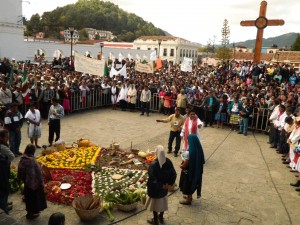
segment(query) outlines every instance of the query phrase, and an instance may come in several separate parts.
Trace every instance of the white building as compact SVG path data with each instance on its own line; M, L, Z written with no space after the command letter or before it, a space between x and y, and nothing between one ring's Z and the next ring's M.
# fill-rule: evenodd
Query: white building
M184 57L193 58L193 63L197 63L198 57L198 49L203 45L196 43L194 43L184 39L178 37L170 36L141 36L134 41L134 49L145 50L151 50L151 51L155 50L162 60L166 60L170 62L176 63L178 64L182 62Z
M115 37L112 32L103 30L97 30L93 28L85 28L86 32L87 31L89 39L91 40L95 40L97 35L99 38L100 39L112 40L114 37L115 39Z
M0 15L0 57L18 58L16 59L22 58L25 54L25 47L23 39L24 29L23 25L22 8L22 0L1 0Z

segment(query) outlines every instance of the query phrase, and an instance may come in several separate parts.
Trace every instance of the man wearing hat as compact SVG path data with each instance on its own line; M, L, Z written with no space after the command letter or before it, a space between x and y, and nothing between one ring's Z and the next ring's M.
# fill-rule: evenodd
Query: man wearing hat
M51 100L53 99L55 94L53 89L50 88L51 86L49 82L46 82L46 87L42 92L42 93L39 97L38 101L41 102L41 114L43 119L47 119L47 115L51 104Z
M23 154L19 152L19 151L21 140L21 130L23 123L23 117L21 113L19 112L17 103L12 103L10 106L10 108L6 113L4 120L4 126L9 132L9 143L11 151L17 156Z
M180 109L176 107L175 111L176 112L165 119L161 120L156 120L156 122L161 122L166 123L170 122L170 131L168 145L168 153L172 153L172 145L175 138L176 138L176 143L175 147L174 156L176 157L178 156L178 152L180 148L181 139L180 135L182 127L184 123L184 118L180 113Z

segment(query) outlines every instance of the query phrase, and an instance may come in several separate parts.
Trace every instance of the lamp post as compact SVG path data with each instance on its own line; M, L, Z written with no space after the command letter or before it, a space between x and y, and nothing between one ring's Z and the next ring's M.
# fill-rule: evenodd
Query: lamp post
M70 57L72 63L73 60L73 39L74 29L75 28L71 27L69 29L71 41L71 56Z
M104 43L102 42L100 42L101 54L101 56L100 61L102 58L103 53L102 50L103 46L104 48Z
M159 45L158 50L158 58L160 55L160 46L162 41L160 40L158 40L158 47Z

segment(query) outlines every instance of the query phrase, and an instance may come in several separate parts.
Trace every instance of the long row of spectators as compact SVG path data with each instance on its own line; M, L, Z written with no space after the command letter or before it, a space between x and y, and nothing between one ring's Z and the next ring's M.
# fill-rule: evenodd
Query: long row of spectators
M257 64L249 62L230 62L221 64L216 67L205 67L194 65L192 72L182 72L179 65L169 65L165 62L163 67L152 74L138 73L134 68L134 61L127 59L120 62L114 62L111 66L117 63L127 64L128 78L118 76L108 77L100 77L88 74L74 72L70 60L56 59L50 64L43 64L19 63L14 60L2 59L0 63L1 82L0 103L4 112L8 105L13 102L17 102L21 111L25 111L25 106L33 102L37 104L43 118L47 118L51 98L59 99L64 108L66 113L74 111L74 108L83 109L99 106L105 101L107 106L119 104L124 111L128 107L132 112L136 106L141 104L149 116L149 105L151 101L152 107L165 114L171 114L177 106L184 112L186 107L193 106L200 118L205 121L205 125L223 127L223 123L229 123L232 130L237 130L240 134L248 135L248 127L268 132L270 136L270 143L272 148L276 148L278 152L284 154L283 163L287 163L291 170L300 172L300 166L298 166L298 153L294 153L300 136L295 134L294 128L286 128L291 122L290 117L297 124L300 99L300 79L299 74L292 66L280 64ZM142 94L151 91L151 99ZM292 133L294 138L289 138Z

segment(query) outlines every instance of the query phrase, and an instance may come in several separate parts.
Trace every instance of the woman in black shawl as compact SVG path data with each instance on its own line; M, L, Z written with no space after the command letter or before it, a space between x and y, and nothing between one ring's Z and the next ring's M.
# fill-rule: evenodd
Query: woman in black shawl
M39 212L47 208L47 205L44 192L44 187L43 174L40 166L36 160L34 154L36 149L34 145L28 144L18 166L18 179L24 182L24 194L27 214L26 217L28 219L33 219L39 216Z
M182 191L183 195L187 195L185 200L180 201L180 204L190 205L192 201L192 197L193 193L197 190L197 197L200 198L201 196L202 180L203 166L205 163L204 155L202 147L198 137L194 134L188 135L188 140L189 146L188 151L182 153L182 157L183 161L180 167L182 170L180 178L179 186L181 191Z

